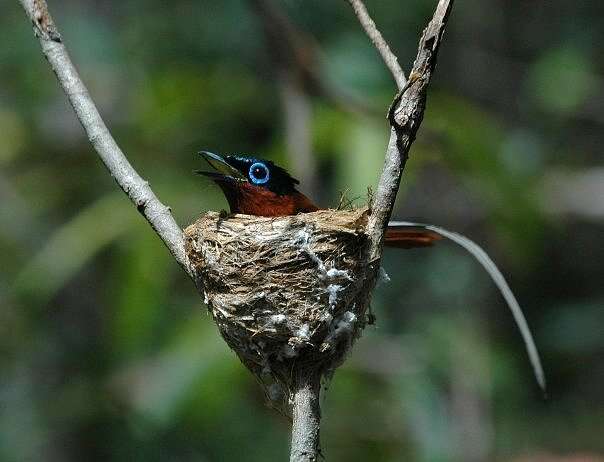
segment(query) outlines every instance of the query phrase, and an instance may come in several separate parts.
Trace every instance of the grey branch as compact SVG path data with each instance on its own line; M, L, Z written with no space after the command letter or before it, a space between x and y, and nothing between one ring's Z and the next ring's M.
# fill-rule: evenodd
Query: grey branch
M191 276L191 273L185 251L182 231L171 214L170 209L159 201L147 182L136 172L112 137L70 58L49 12L45 0L19 0L33 24L34 32L40 43L43 52L70 102L92 145L107 168L116 181L165 244L181 267Z
M383 169L372 205L372 212L368 225L368 230L371 241L369 255L371 259L379 259L382 252L384 232L391 215L405 165L409 155L409 151L423 118L426 101L427 89L436 65L437 54L454 0L440 0L431 21L425 29L419 42L418 52L409 79L399 91L388 112L388 117L391 127L391 133ZM384 50L389 50L388 46L378 45L370 34L383 57ZM367 31L368 20L363 15L358 16ZM390 68L392 62L387 54L384 62ZM362 4L359 0L349 0L353 6L357 3ZM362 13L368 16L367 11L363 8Z
M320 392L320 376L299 376L296 382L296 388L292 394L292 419L293 417L290 462L314 462L318 460L320 455L320 445L319 441L320 427L320 404L319 400Z
M396 55L391 50L389 46L378 29L375 23L370 16L362 0L348 0L361 24L366 33L380 54L385 64L390 71L400 91L406 85L406 79L404 73L398 62Z
M427 88L436 63L436 57L453 0L440 0L433 18L424 31L420 41L418 53L408 83L394 55L360 0L348 0L353 8L366 32L380 53L386 65L390 69L399 88L399 92L391 106L388 116L391 127L391 134L386 155L384 169L381 175L368 226L371 242L369 257L373 260L379 259L382 252L384 231L390 217L409 150L423 117ZM320 409L319 402L320 388L318 380L300 380L293 394L293 412L292 441L290 462L305 462L316 461L320 453L319 437L320 421Z

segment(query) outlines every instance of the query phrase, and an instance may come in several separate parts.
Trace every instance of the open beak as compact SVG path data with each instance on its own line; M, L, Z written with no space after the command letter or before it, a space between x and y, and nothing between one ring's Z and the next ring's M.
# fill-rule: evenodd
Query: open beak
M229 164L225 158L217 154L206 151L201 151L197 154L201 155L214 170L215 171L205 171L197 170L195 173L208 177L216 181L224 180L239 181L247 181L246 177L237 169Z

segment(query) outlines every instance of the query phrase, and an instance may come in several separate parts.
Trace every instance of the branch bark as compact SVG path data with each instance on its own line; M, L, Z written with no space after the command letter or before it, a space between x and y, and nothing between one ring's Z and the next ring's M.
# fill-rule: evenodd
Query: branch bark
M290 458L290 462L316 462L321 454L319 434L320 434L320 423L321 415L319 398L320 396L320 376L299 376L296 382L296 388L293 392L292 415L293 420Z
M402 174L408 157L409 151L423 118L426 101L427 89L436 65L436 59L446 25L454 0L440 0L432 19L424 30L420 41L417 55L408 81L405 81L399 66L390 49L370 18L361 0L348 0L353 7L362 25L381 55L386 65L392 73L399 87L399 91L388 112L388 117L391 127L391 132L384 165L372 206L372 212L368 225L370 240L369 259L378 260L381 256L385 229L392 213Z
M386 66L390 71L394 79L399 90L403 89L406 83L404 72L398 62L398 59L391 49L374 22L370 16L362 0L348 0L356 15L361 25L381 56Z
M384 231L390 218L409 150L422 120L425 107L427 88L436 64L436 58L453 0L440 0L432 19L422 34L416 59L408 82L395 56L374 23L361 0L348 0L367 34L376 47L394 78L399 90L388 112L391 131L384 167L372 206L372 212L368 225L370 240L369 259L378 261L381 256L383 245ZM290 462L301 462L316 461L320 453L319 437L320 421L320 410L319 399L320 391L319 380L311 381L300 381L293 395L293 418Z
M128 196L137 209L146 219L156 233L162 240L180 266L191 276L192 273L186 256L182 231L174 219L168 207L161 203L152 190L148 182L143 179L132 166L111 135L100 115L95 104L71 60L57 28L48 10L46 0L19 0L26 13L32 22L35 35L38 39L43 53L48 61L95 150L120 187Z

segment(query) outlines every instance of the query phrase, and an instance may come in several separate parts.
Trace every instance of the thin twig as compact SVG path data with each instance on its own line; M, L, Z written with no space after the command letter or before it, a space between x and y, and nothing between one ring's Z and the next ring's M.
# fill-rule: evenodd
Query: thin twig
M384 167L373 204L368 227L371 241L369 258L376 261L381 255L384 230L390 217L409 150L423 117L427 87L436 62L436 56L451 6L453 0L441 0L431 21L421 37L418 54L408 83L396 58L368 14L361 0L348 0L354 9L363 27L380 53L386 65L390 70L399 88L399 92L389 111L388 118L392 128ZM319 400L320 388L317 381L301 381L293 392L293 412L292 441L290 462L316 461L319 454L320 405Z
M313 462L317 461L321 453L319 436L320 432L320 404L319 400L320 392L320 376L312 376L308 375L299 377L296 383L296 388L292 394L292 419L293 417L290 462Z
M50 14L45 0L19 0L33 24L34 32L39 41L44 54L57 77L89 139L99 156L118 184L149 223L187 274L192 275L186 255L182 231L174 219L169 208L160 202L148 184L131 165L109 132L69 56Z
M402 173L406 163L411 145L415 139L417 131L422 121L426 102L427 89L435 67L437 55L446 25L454 0L439 0L433 18L425 29L419 42L418 52L409 79L396 96L387 115L391 126L391 133L386 154L385 162L372 205L372 211L368 225L368 230L371 241L369 256L372 260L379 259L382 251L384 232L391 215L398 190ZM380 51L387 48L381 48L376 44ZM386 65L390 62L384 58ZM352 4L358 1L349 0Z
M362 0L347 0L352 7L358 19L366 33L380 54L385 64L390 71L394 79L399 90L405 87L406 81L404 72L398 62L398 58L394 54L378 29L375 23L370 16Z

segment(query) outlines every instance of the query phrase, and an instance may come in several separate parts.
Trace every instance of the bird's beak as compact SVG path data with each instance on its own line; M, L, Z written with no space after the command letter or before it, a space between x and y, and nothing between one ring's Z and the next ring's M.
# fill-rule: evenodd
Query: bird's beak
M199 153L215 171L196 171L195 173L206 176L216 181L224 180L239 181L247 181L247 178L237 169L229 164L225 158L217 154L206 151L200 151Z

